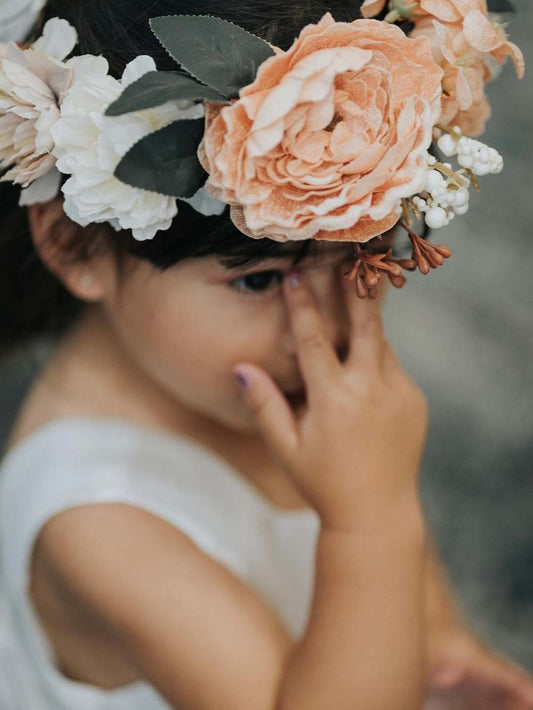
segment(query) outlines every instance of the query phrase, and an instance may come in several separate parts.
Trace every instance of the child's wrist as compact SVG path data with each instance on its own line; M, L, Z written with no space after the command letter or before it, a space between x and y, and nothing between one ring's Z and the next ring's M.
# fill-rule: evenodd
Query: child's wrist
M396 500L391 501L380 498L365 499L349 511L330 511L326 513L319 513L322 529L327 531L360 535L386 536L390 533L397 534L401 532L425 538L425 520L420 500L417 491L411 491Z

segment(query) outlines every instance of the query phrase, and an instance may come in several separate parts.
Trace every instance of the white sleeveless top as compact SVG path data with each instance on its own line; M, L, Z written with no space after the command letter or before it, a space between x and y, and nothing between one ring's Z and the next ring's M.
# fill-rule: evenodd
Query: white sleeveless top
M311 603L314 574L314 549L319 530L319 517L312 508L289 511L276 506L224 460L191 439L115 419L80 417L53 420L10 449L4 456L0 468L0 710L169 710L170 706L154 686L142 680L111 690L68 679L59 671L50 642L39 622L27 590L32 546L41 527L52 516L68 507L99 502L126 502L143 508L183 530L202 550L228 568L260 596L279 617L295 640L303 635Z

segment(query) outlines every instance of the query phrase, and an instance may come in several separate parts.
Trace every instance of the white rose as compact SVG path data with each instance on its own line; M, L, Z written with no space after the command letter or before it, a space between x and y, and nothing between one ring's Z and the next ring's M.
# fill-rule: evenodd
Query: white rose
M65 198L64 210L72 220L83 226L96 222L109 222L115 230L130 229L137 240L152 239L158 231L168 229L177 213L176 198L137 188L122 182L113 175L121 159L132 146L143 137L177 120L203 117L204 105L190 102L169 102L159 107L115 117L104 116L105 109L119 97L125 87L148 72L156 69L153 59L147 56L140 56L128 64L120 82L108 75L108 65L104 58L89 57L73 58L69 63L77 76L68 91L61 108L61 117L52 130L55 146L53 150L59 170L71 176L62 187Z

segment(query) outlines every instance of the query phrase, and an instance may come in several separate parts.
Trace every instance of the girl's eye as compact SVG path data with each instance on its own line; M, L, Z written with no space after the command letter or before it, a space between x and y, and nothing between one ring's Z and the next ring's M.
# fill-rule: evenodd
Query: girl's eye
M272 277L276 275L276 281L281 284L283 277L283 272L278 270L269 270L271 271L266 271L249 274L238 278L230 282L230 286L240 291L247 293L259 293L265 291L273 281Z

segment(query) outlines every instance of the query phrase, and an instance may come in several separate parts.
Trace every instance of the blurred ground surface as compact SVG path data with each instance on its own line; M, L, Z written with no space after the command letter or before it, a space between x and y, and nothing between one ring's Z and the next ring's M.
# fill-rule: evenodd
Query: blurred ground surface
M487 87L494 110L483 139L504 154L505 168L501 175L482 178L482 192L473 196L470 212L430 238L451 247L453 255L444 266L426 276L408 274L409 283L400 292L391 288L384 314L388 335L406 367L421 384L429 399L431 412L430 432L423 462L422 495L452 580L470 619L483 634L533 672L533 305L531 211L533 188L531 161L533 142L531 117L533 110L533 4L528 0L513 0L520 13L510 28L512 38L526 54L526 77L519 83L509 62L499 80ZM0 367L0 443L6 436L20 401L33 375L32 365L19 353Z

